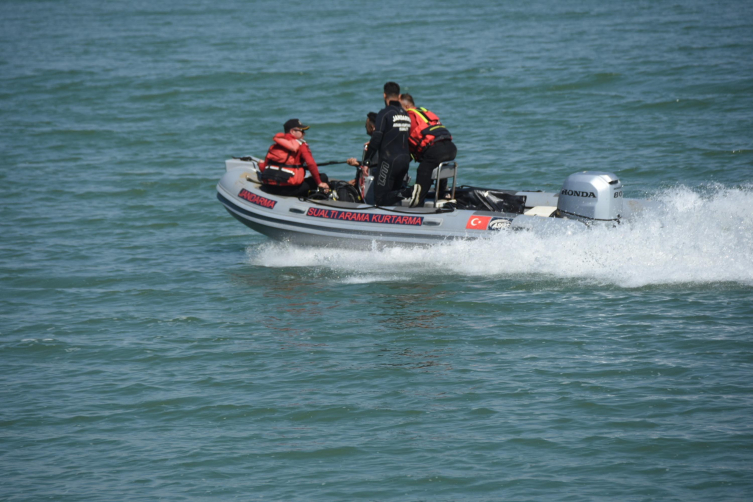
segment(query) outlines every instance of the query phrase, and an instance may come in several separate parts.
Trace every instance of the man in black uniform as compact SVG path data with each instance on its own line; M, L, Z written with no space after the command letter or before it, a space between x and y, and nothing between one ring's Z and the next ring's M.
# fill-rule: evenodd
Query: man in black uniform
M375 188L374 192L376 205L394 205L402 199L411 197L412 193L408 194L401 191L402 182L408 170L411 159L409 148L410 117L402 107L399 101L400 89L399 85L393 82L389 82L384 85L384 99L386 107L378 113L375 122L375 129L368 144L364 163L369 167L374 179Z

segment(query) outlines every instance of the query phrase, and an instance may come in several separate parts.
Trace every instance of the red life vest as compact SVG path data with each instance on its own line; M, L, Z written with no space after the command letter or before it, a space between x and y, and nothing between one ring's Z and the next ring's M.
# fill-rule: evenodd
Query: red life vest
M442 125L438 116L425 108L421 107L406 110L411 118L411 127L409 137L410 149L414 158L418 160L425 150L438 141L453 140L449 130Z
M259 166L262 173L261 180L263 184L282 186L295 186L299 185L303 182L305 175L305 167L301 164L302 142L288 134L279 133L273 138L275 142L269 149L265 159Z

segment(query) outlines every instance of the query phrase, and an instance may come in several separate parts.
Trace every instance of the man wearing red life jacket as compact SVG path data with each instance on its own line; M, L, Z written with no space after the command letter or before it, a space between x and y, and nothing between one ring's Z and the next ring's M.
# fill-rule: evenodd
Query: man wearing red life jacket
M411 94L401 94L400 100L403 107L411 117L411 126L409 138L411 156L419 163L416 180L416 185L421 186L417 198L414 194L410 207L422 207L432 182L431 177L432 172L440 163L455 160L457 149L453 142L450 132L442 125L438 116L425 108L416 107ZM446 180L441 180L439 192L435 196L437 200L445 189L447 184Z
M328 181L326 174L320 173L311 153L309 146L303 139L305 132L310 127L302 124L299 119L290 119L284 125L285 133L279 133L274 136L274 143L269 149L264 161L259 164L263 189L272 194L287 196L306 196L311 191L315 191L317 187L322 188L325 192L329 190ZM306 169L310 172L311 176L304 179Z

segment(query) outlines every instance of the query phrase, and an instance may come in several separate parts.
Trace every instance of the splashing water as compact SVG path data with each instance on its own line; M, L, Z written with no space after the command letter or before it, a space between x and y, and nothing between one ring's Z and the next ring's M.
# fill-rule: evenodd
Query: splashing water
M563 231L550 230L546 232L509 231L492 234L489 239L449 242L426 248L391 248L368 251L328 248L310 248L270 242L248 249L250 264L271 267L288 267L292 262L300 266L330 269L346 276L342 281L349 284L371 282L414 280L422 276L455 274L463 276L522 277L534 274L566 279L583 279L626 287L637 287L659 284L729 282L753 286L753 186L734 188L707 186L694 190L682 186L658 192L652 199L659 202L657 208L649 210L615 228L597 227Z

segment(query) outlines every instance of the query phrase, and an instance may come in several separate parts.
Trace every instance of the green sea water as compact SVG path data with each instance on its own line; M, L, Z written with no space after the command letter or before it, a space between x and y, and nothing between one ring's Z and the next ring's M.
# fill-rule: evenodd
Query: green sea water
M749 2L446 2L243 1L123 2L5 0L0 7L0 500L121 501L153 500L412 501L750 500L753 487L753 4ZM271 241L232 220L214 197L227 157L262 154L289 117L311 125L307 138L317 161L338 160L361 155L366 112L380 110L383 83L392 79L441 118L455 136L461 184L556 191L568 174L586 169L615 172L625 185L625 196L657 200L660 208L617 228L555 235L499 234L485 241L446 243L428 248L361 251L296 247ZM351 167L328 166L329 177L349 179Z

